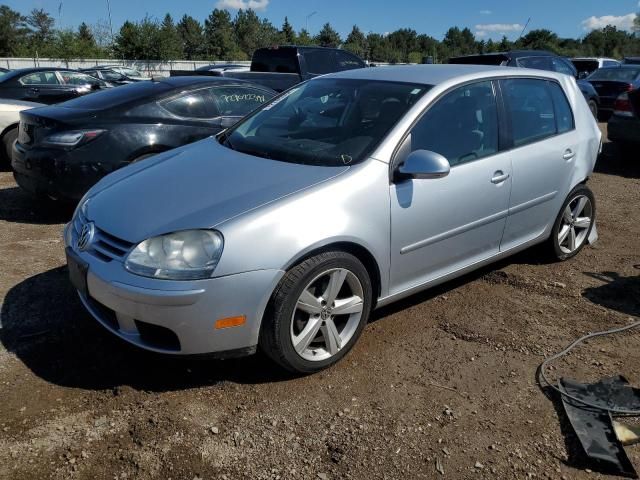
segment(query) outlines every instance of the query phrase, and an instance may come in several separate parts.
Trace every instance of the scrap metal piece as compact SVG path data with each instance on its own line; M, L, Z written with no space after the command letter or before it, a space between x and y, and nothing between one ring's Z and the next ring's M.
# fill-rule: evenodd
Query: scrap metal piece
M637 409L640 405L640 392L630 386L624 377L619 376L601 380L594 384L585 384L562 378L559 382L559 388L564 393L596 405L602 405L602 409L590 407L584 405L563 395L562 400L566 414L587 456L596 461L606 470L611 471L630 478L638 478L637 474L616 434L611 416L606 408L614 408Z

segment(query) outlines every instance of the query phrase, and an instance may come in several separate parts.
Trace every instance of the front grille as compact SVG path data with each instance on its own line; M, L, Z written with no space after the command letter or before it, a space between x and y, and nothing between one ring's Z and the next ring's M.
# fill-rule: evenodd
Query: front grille
M93 241L88 251L90 253L102 261L109 262L113 260L117 260L122 261L134 245L131 243L116 237L95 226L95 232ZM83 227L89 220L78 210L74 223L74 228L77 239Z

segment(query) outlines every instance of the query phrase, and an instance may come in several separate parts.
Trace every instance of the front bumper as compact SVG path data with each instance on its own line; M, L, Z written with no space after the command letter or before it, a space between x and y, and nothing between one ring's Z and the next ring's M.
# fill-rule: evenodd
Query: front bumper
M109 164L105 165L89 154L82 148L72 150L38 147L28 150L15 142L12 153L12 166L15 178L20 187L33 194L41 194L57 198L72 200L78 200L96 183L107 174L114 170L113 166Z
M170 281L145 278L127 272L120 261L106 262L95 257L90 253L73 250L73 254L89 265L86 280L86 292L78 291L83 304L96 320L111 332L128 342L145 349L157 352L186 355L231 352L253 352L258 342L261 321L271 294L284 273L279 270L262 270L197 281ZM216 320L244 315L247 321L241 326L222 329L215 329ZM73 238L66 231L65 238Z

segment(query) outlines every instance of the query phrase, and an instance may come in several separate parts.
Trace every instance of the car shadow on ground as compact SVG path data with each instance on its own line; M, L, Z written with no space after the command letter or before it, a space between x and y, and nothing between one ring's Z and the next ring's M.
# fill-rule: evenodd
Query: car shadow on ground
M624 149L616 144L610 142L604 144L602 152L596 163L594 171L598 173L623 177L628 178L640 178L640 163L637 158L640 154L640 148L635 151L629 148Z
M260 354L241 359L215 360L205 357L188 358L151 353L131 346L108 332L90 317L83 307L67 277L67 267L60 267L32 277L12 288L6 295L1 312L0 341L7 350L13 353L35 374L46 381L62 386L94 390L114 389L127 385L138 390L153 391L169 391L215 384L223 380L249 384L285 380L292 377L266 359Z
M0 188L0 220L16 223L37 224L56 224L68 222L72 216L74 205L68 203L56 202L45 199L39 200L31 196L15 185L14 187Z
M606 271L601 273L585 272L583 274L599 280L604 283L596 287L590 287L584 290L583 296L592 302L608 309L632 316L640 317L640 275L630 276L625 277L620 275L616 272L610 272ZM640 270L640 265L634 265L636 269Z

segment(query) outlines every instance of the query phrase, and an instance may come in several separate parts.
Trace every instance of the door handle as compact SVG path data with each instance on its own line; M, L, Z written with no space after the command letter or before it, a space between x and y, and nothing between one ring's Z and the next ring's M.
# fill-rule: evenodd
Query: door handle
M491 180L492 184L499 184L507 180L510 176L508 173L504 173L503 171L499 170L495 172Z
M570 149L566 149L563 155L563 159L569 161L567 160L571 160L575 155L575 153Z

